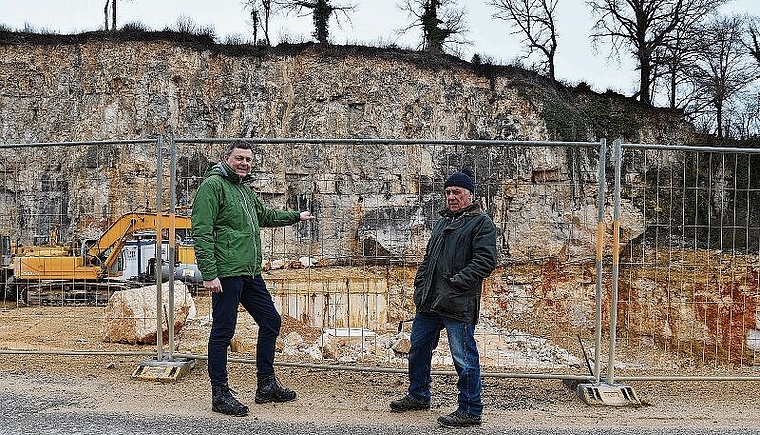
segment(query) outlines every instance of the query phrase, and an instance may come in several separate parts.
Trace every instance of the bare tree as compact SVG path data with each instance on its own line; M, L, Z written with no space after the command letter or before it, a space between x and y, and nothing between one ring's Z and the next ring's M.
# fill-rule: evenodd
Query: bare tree
M744 100L744 108L741 119L741 129L740 133L742 138L747 138L753 134L757 135L760 130L760 92L756 85L754 91L747 93L751 96ZM760 17L750 15L747 19L747 27L746 38L744 45L754 60L757 66L760 67Z
M737 114L735 125L736 125L735 131L737 132L739 139L747 139L754 135L757 135L760 130L760 94L755 86L753 91L747 92L747 98L743 99L741 109Z
M652 99L657 94L656 86L660 80L667 93L668 107L674 109L686 109L696 97L696 87L694 83L696 59L699 53L697 41L699 37L699 31L703 17L689 16L678 24L672 33L668 36L664 45L655 50L652 60L651 91Z
M744 18L737 16L717 18L703 28L699 42L698 74L696 78L699 92L703 97L701 101L706 109L710 109L717 136L722 139L730 131L725 131L724 126L727 120L725 109L731 104L733 99L742 97L742 91L754 80L758 77L756 64L751 63L742 40L742 35L744 27Z
M287 12L293 12L300 15L307 15L311 13L315 29L312 36L320 43L327 44L329 35L329 21L334 15L339 26L340 22L337 17L338 12L342 13L346 19L350 21L348 12L354 10L356 6L352 4L340 6L333 5L330 0L274 0L277 5Z
M271 46L269 27L271 16L275 13L274 5L272 0L246 0L244 3L244 8L250 10L253 32L253 40L254 44L258 44L258 30L261 29L263 33L263 41L266 46Z
M441 53L445 45L467 44L471 43L463 37L468 31L465 19L466 14L464 8L458 8L456 0L405 0L399 6L400 10L405 11L412 17L412 23L400 31L403 33L415 27L422 28L422 50Z
M539 63L542 70L553 80L555 79L555 67L554 60L557 47L557 33L555 25L555 10L558 0L492 0L488 3L499 11L493 17L510 22L517 30L513 33L520 34L524 37L522 42L526 45L527 52L524 58L529 58L534 52L539 51L545 59Z
M725 0L586 0L597 20L592 29L592 42L597 43L607 39L612 45L612 53L618 56L624 47L628 47L638 65L639 75L639 89L636 95L640 101L650 104L653 100L652 85L655 79L656 65L653 61L658 52L666 47L681 23L697 18L716 14L717 7L729 1Z

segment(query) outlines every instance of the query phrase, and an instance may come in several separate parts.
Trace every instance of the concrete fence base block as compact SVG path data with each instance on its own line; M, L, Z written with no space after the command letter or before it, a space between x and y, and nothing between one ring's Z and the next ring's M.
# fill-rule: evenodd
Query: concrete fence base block
M640 406L641 402L633 388L627 385L615 384L587 384L578 384L576 391L577 396L587 404L592 405L617 406Z
M173 382L184 377L189 374L193 367L195 366L196 360L192 359L179 358L171 361L165 359L161 361L153 360L142 361L138 367L132 375L132 379L142 380L168 382Z

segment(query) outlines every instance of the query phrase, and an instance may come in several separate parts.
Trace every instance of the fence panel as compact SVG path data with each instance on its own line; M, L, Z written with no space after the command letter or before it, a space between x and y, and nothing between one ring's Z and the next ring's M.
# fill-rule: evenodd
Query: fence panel
M670 147L623 144L621 172L621 240L620 253L618 338L621 345L616 356L624 376L644 370L648 374L670 375L706 373L711 377L715 369L740 370L757 364L760 341L758 321L758 305L760 230L760 153L751 149Z
M262 231L264 278L283 317L282 352L295 361L329 363L342 362L404 366L410 320L413 316L413 279L438 211L444 207L443 184L449 174L466 166L476 174L476 196L499 227L500 266L484 285L481 321L476 332L484 366L510 371L589 375L580 342L588 350L594 347L598 174L599 144L524 143L477 141L447 141L271 139L245 139L253 145L254 159L251 185L270 207L313 211L318 220ZM177 178L179 207L189 206L207 168L221 158L228 140L184 138L176 139L178 164ZM256 327L247 315L239 316L241 339L232 347L251 357ZM437 364L452 365L444 336L433 361ZM200 290L195 299L200 318L210 318L207 296ZM197 341L186 341L190 347L197 347ZM179 353L191 350L180 345Z
M139 348L120 342L125 329L135 330L136 324L152 324L155 332L157 321L155 314L135 313L127 318L108 301L123 290L150 286L144 293L155 298L155 274L162 271L162 261L156 262L155 220L158 147L155 139L148 140L6 145L0 148L0 177L3 187L0 197L0 236L2 240L2 264L0 282L2 290L2 349L39 352L80 352L101 351L150 353L150 347ZM166 261L166 244L162 248L162 257Z
M475 173L476 198L492 217L498 229L499 267L485 283L477 335L483 366L489 369L535 375L587 376L589 363L584 357L595 345L598 226L599 143L375 140L249 139L255 150L251 185L270 207L313 211L317 221L263 230L264 276L283 319L278 360L326 364L343 363L404 367L412 313L413 280L433 224L444 204L443 184L449 173L467 166ZM200 277L194 265L191 234L187 230L193 197L208 167L220 159L228 140L193 138L170 141L170 155L158 154L156 141L137 141L7 146L0 150L4 186L2 228L11 248L4 269L3 349L12 350L155 353L156 345L148 341L135 341L141 329L174 318L176 329L170 352L204 356L211 320L209 295L198 285ZM110 270L114 276L83 280L89 285L80 289L80 265L102 273L107 252L91 251L120 217L141 218L143 212L154 217L157 201L159 209L176 212L176 233L170 244L168 230L160 234L162 250L161 274L168 272L168 245L175 244L175 278L186 285L177 284L174 316L164 312L170 304L144 300L143 305L156 311L125 316L123 307L134 301L116 289L157 272L155 232L121 229L119 252ZM70 273L55 282L10 273L31 246L37 262ZM250 358L255 350L256 324L246 315L240 315L238 333L231 344L233 357ZM450 368L452 363L444 335L433 362ZM34 157L50 163L33 173L23 165ZM27 297L36 283L37 297ZM122 307L121 315L113 315L114 306ZM130 329L132 341L120 333ZM39 237L57 230L57 237ZM157 293L149 288L141 297ZM609 306L606 292L602 306Z
M539 142L285 139L246 139L253 144L255 159L251 185L271 207L313 211L317 221L263 230L264 276L284 320L277 360L306 363L404 367L413 308L413 278L439 210L444 207L443 182L450 173L466 166L475 172L476 197L498 226L500 266L485 283L477 338L485 369L536 376L583 376L603 357L590 353L613 345L608 336L595 335L597 323L616 334L613 362L622 378L704 373L707 380L717 368L734 375L756 365L760 346L757 298L760 284L759 155L755 150L624 144L618 165L622 189L606 195L603 222L599 223L599 144ZM175 317L177 329L171 351L203 357L211 321L209 295L200 287L188 223L193 197L208 167L219 160L229 139L176 139L176 153L158 152L160 141L152 140L6 145L0 147L0 246L2 254L1 352L123 352L154 355L156 336L139 341L138 335L168 317L166 301L156 302L155 274L167 275L170 264L176 266ZM155 204L176 213L175 258L169 261L169 231L161 232L161 262L156 261ZM251 358L255 350L256 324L243 314L232 346L233 356ZM444 335L433 362L444 367L452 366ZM124 309L136 297L153 310L126 315ZM618 291L617 324L609 325L612 290ZM620 246L603 239L619 227ZM121 289L147 286L138 297ZM607 265L616 252L619 258L611 276ZM619 205L614 223L612 200ZM606 264L602 277L596 268Z

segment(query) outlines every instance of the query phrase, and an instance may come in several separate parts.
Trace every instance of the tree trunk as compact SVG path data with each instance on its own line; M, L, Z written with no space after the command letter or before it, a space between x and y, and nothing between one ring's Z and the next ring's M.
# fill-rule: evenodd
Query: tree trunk
M677 78L677 74L674 67L670 69L673 71L670 74L670 108L675 110L676 106L676 96Z
M556 81L555 70L555 62L556 44L552 46L552 47L549 51L549 53L547 57L548 69L549 78L553 81Z
M253 27L253 45L257 45L258 41L258 37L259 17L258 12L254 7L251 12L251 15Z
M117 7L117 0L111 0L112 4L112 31L116 31L117 27L116 27Z
M105 4L104 9L105 27L105 31L108 32L109 30L109 24L108 7L110 0L106 0Z
M328 0L317 0L314 5L313 13L315 29L314 36L320 44L327 44L329 35L328 24L330 16L333 11L332 6L330 5Z
M650 85L651 67L650 60L648 56L644 55L639 55L640 69L640 79L639 98L641 102L646 104L651 105Z
M271 43L269 35L269 28L270 10L267 6L264 10L264 35L267 47L271 46Z
M424 43L424 50L435 53L440 53L442 50L441 42L437 36L438 27L439 23L437 15L437 10L440 0L430 0L424 8L423 13L421 17L425 42Z

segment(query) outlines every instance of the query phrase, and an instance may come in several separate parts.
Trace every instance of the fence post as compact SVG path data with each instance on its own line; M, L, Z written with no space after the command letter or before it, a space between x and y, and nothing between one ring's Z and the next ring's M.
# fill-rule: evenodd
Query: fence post
M602 307L602 287L604 238L605 228L605 202L606 180L606 154L607 150L606 139L602 138L600 142L599 155L598 184L598 210L597 233L596 256L596 292L595 315L594 370L593 371L594 383L599 385L600 379L601 363L600 359L601 351L601 329Z
M174 279L176 243L175 237L176 229L175 215L176 209L176 170L177 166L176 145L173 134L169 138L169 155L170 159L169 178L169 219L168 250L167 254L168 266L168 312L167 318L168 325L169 355L168 360L173 362L174 343L175 339L174 320Z
M599 363L599 349L601 341L601 301L602 295L601 266L603 245L601 241L603 236L604 200L604 187L605 143L603 139L600 150L599 213L597 249L597 310L595 348L595 384L579 384L575 392L586 404L599 405L622 406L630 405L639 406L641 402L633 388L625 385L616 385L614 381L614 362L616 338L619 261L620 202L621 162L621 153L622 145L620 139L616 139L613 146L614 150L613 158L615 170L613 227L613 239L612 290L610 308L610 334L608 372L607 378L601 383Z
M613 239L612 254L613 258L612 265L612 290L610 308L610 326L609 324L610 336L609 353L607 382L610 386L614 384L614 365L616 342L616 333L618 294L620 232L621 203L620 193L621 189L622 155L621 139L616 139L614 143L615 178L614 191L613 235Z
M163 137L158 135L157 142L156 183L156 234L155 238L156 242L155 252L156 296L156 313L157 331L156 335L157 357L157 361L163 361L162 310L162 276L161 272L162 266L161 262L162 242L162 219L163 191Z
M166 315L169 348L168 355L164 358L163 347L163 309L162 286L163 264L162 239L163 223L163 137L159 136L157 142L156 185L157 194L156 199L156 255L156 308L157 328L156 332L157 354L155 360L143 361L131 377L138 379L149 380L174 381L188 374L195 365L195 359L175 358L174 351L174 290L173 286L176 219L175 213L176 205L176 146L173 135L169 139L169 156L170 160L169 171L169 211L167 215L168 221L168 244L167 257L169 269L168 296L168 307Z

